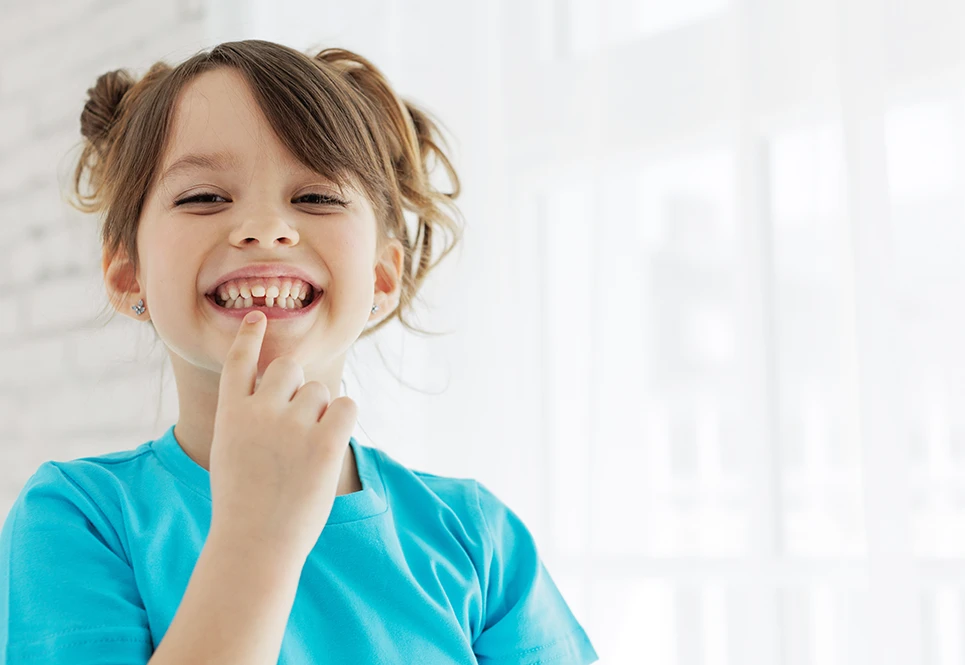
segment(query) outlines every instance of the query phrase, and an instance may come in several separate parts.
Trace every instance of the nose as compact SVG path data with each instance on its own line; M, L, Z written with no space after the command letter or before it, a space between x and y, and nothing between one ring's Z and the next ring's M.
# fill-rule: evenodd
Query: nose
M294 245L298 243L299 237L297 230L291 225L287 223L282 215L264 213L256 216L249 216L231 232L230 239L231 243L237 246L243 246L255 241L266 247L273 247L276 242L283 245Z

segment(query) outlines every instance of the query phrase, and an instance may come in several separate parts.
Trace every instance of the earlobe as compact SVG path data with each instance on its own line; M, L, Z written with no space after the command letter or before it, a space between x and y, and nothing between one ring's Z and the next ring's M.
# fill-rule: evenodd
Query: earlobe
M112 257L108 256L106 248L102 257L102 269L105 287L110 302L115 309L121 313L137 318L144 313L143 293L138 284L133 266L121 249Z

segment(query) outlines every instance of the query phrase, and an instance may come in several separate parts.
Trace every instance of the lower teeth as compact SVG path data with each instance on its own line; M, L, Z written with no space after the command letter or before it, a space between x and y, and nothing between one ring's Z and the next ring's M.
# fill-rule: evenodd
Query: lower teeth
M218 298L214 298L215 303L222 308L233 309L239 309L251 307L263 308L300 309L307 307L313 301L314 297L310 297L303 300L295 298L292 306L281 307L277 298L271 306L266 303L259 304L254 302L250 305L244 305L244 299L237 299L230 301L222 301ZM237 305L234 303L241 303Z

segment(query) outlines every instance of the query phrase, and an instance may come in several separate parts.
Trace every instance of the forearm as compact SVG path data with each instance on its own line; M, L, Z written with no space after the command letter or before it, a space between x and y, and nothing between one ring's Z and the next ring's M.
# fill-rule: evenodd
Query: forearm
M148 665L180 665L184 663L203 665L275 665L278 660L282 641L296 593L304 561L292 556L279 555L280 548L272 548L267 544L255 545L212 531L204 545L174 619L150 660Z

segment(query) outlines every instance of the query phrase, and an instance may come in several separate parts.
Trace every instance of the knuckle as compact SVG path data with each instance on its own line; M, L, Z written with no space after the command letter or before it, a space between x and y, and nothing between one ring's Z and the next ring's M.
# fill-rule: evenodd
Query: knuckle
M343 408L345 415L346 419L351 421L355 421L358 415L358 407L356 403L350 399L346 398L346 399L343 403Z
M351 410L354 406L354 402L352 402L346 397L342 396L342 397L337 398L330 403L330 408L340 411L347 412Z
M297 372L301 370L301 366L292 355L288 354L284 355L281 355L275 358L271 363L271 365L276 365L276 371L281 371L286 374L293 372Z
M354 420L357 413L354 402L343 397L339 397L327 404L325 413L332 415L329 420L330 424L337 422L341 422Z
M308 426L318 421L324 406L327 402L328 394L327 386L317 381L309 381L298 389L292 401L294 411L305 419L304 421Z
M323 397L329 394L329 390L325 384L316 380L308 381L298 390L301 391L306 391L310 396L317 397Z

